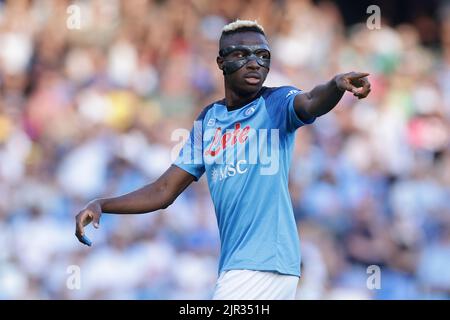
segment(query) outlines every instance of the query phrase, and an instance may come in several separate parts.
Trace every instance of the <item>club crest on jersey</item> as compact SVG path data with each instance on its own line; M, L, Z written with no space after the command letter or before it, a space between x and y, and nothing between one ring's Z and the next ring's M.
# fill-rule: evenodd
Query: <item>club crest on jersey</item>
M244 113L245 116L248 116L252 114L253 112L254 114L255 108L253 107L251 107L247 109Z

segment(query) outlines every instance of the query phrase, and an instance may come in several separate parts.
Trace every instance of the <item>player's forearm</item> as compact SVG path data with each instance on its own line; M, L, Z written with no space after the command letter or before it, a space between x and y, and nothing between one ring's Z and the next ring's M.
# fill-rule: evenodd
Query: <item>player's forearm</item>
M312 90L306 94L308 98L308 103L303 107L306 113L314 117L318 117L322 115L327 113L335 107L342 97L345 91L338 88L336 81L336 77L335 77L325 84L319 85Z
M121 196L110 198L104 198L95 200L100 206L103 213L130 214L138 214L150 212L165 208L171 204L173 200L172 199L165 188L153 183L145 186L137 190Z

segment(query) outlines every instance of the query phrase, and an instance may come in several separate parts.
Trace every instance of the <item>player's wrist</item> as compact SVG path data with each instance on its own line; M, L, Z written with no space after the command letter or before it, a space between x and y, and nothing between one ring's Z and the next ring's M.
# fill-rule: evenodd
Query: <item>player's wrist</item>
M342 77L345 75L343 74L339 74L335 76L334 76L332 80L332 84L335 86L336 90L341 91L339 92L344 92L346 91L345 87L341 85L342 83Z
M105 199L102 199L98 198L99 199L95 199L90 202L89 201L88 207L92 208L95 211L100 211L100 214L103 210L104 202Z

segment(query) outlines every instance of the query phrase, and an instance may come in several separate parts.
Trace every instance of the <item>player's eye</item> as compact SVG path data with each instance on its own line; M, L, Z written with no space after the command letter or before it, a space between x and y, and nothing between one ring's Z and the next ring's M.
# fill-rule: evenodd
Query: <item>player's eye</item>
M239 59L245 57L245 53L242 51L238 51L240 50L233 52L232 57L235 58Z
M259 50L256 54L257 57L259 58L266 59L270 59L270 53L268 51L264 50L260 51Z

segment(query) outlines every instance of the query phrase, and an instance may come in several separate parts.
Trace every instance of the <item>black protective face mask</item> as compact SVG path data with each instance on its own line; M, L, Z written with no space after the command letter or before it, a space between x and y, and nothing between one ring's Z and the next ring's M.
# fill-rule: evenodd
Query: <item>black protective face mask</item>
M233 73L241 68L250 61L255 60L261 67L270 68L270 48L266 45L233 45L220 50L218 55L225 59L223 65L223 73L224 75ZM237 51L239 51L242 55L242 57L235 57L231 56L226 59L224 58Z

